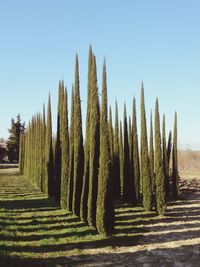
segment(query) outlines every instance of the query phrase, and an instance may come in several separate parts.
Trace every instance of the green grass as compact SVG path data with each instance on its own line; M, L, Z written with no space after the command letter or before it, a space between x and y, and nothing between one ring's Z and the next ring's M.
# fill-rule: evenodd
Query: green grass
M111 238L105 238L101 236L93 229L67 211L59 208L55 203L53 199L49 199L36 188L25 178L19 175L15 170L14 174L9 170L6 172L0 172L0 258L1 266L30 266L59 266L60 262L67 265L61 266L75 266L74 257L81 262L81 256L87 255L89 250L102 249L106 251L122 246L132 246L138 243L140 238L145 230L141 225L155 219L155 212L145 213L141 207L128 207L130 206L117 207L115 211L116 220L115 233Z

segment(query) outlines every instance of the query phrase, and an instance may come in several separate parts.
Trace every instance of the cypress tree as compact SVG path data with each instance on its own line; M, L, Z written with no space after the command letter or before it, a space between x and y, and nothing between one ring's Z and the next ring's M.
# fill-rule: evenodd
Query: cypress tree
M109 134L108 130L107 109L107 92L106 69L106 65L104 60L103 69L102 97L101 119L100 122L100 160L99 173L98 186L97 209L96 224L98 232L103 235L109 236L113 233L114 227L114 207L112 199L111 188L112 184L110 172L110 155Z
M81 105L80 97L79 84L79 71L78 60L78 56L76 53L75 74L75 78L74 99L74 114L76 115L74 118L74 180L73 195L72 210L75 215L80 216L80 202L81 198L82 186L84 167L84 154L83 145L82 126Z
M98 184L98 180L99 158L99 154L100 132L100 116L99 105L98 92L97 83L96 64L96 60L94 55L93 54L92 63L91 77L90 106L90 148L89 177L89 181L88 204L88 221L89 225L94 226L96 225L96 206L97 200Z
M27 165L27 160L28 146L28 141L27 143L28 139L28 133L26 129L26 132L24 136L24 153L25 151L24 156L24 162L23 173L25 176Z
M110 172L112 183L112 195L114 199L115 196L115 185L114 168L114 134L112 120L112 109L110 105L109 108L109 118L108 122L109 134L110 153L111 161Z
M151 111L150 122L150 136L149 147L149 151L150 167L151 174L152 186L152 191L156 190L155 189L155 182L154 167L154 150L153 135L153 126L152 117L152 113Z
M42 156L44 149L43 151L42 136L42 127L43 129L42 122L42 117L40 113L38 115L37 121L38 119L37 125L38 123L38 129L37 138L38 142L37 157L38 165L37 163L38 168L37 172L38 182L38 188L41 189L42 187Z
M41 139L42 145L42 149L41 147L42 153L42 175L41 188L42 192L45 192L44 186L45 182L46 169L46 165L44 164L46 164L45 159L46 156L45 151L45 146L46 130L46 117L45 110L45 106L43 103L43 109L42 126L41 132L42 136L42 141Z
M174 127L173 140L172 157L172 197L176 200L179 194L179 184L178 167L178 160L177 143L177 112L175 112Z
M54 169L53 156L52 137L52 124L51 105L51 101L50 92L49 95L48 99L47 116L47 125L46 129L45 146L45 166L46 168L45 175L44 192L51 197L54 196Z
M109 107L109 117L108 121L109 135L110 152L111 160L110 172L112 183L112 192L113 198L115 193L115 189L114 172L114 135L112 119L112 109L110 105Z
M119 151L120 167L120 180L121 188L120 188L121 190L119 191L123 192L124 182L124 153L123 138L122 127L122 123L120 120L120 144Z
M24 169L25 155L25 133L23 132L20 133L20 137L19 152L19 163L20 173L22 174L24 173Z
M112 116L112 110L110 105L109 107L109 121L108 125L109 129L109 138L110 148L111 162L113 161L114 153L114 138L113 131Z
M88 64L88 87L87 106L86 125L86 135L84 149L84 168L83 185L81 197L80 216L81 220L86 221L87 221L87 211L88 207L87 205L88 201L89 181L89 176L90 156L90 104L91 86L92 66L92 57L93 57L91 45L89 49Z
M169 168L167 154L166 136L165 125L165 115L163 115L162 133L162 148L163 164L163 171L165 179L165 188L166 198L168 198L169 194Z
M36 186L37 181L36 178L36 151L37 151L36 146L34 148L33 143L36 142L36 117L35 115L32 119L32 126L31 141L32 159L33 159L31 164L32 166L32 180L34 185Z
M72 206L74 182L74 87L72 86L71 104L71 110L70 127L70 134L69 138L70 144L69 143L70 154L69 171L69 178L67 194L67 209L70 211L72 211Z
M167 147L167 156L168 170L168 174L170 178L170 160L171 156L172 142L172 132L170 131L169 133ZM170 191L170 188L169 189Z
M156 187L156 207L158 214L163 215L165 215L166 208L165 193L165 179L163 171L163 162L162 155L161 142L160 127L159 108L158 99L156 99L155 114L155 167Z
M140 170L139 153L138 142L137 125L136 107L136 101L134 97L133 102L133 106L132 121L132 125L133 143L133 166L134 172L135 190L135 195L137 203L139 201L140 181Z
M144 89L143 84L142 82L141 95L141 181L142 185L143 201L143 206L146 211L150 211L152 207L152 201L151 182L151 176L149 159L148 150L147 132L146 125L146 117L145 106Z
M62 125L61 126L62 119L61 119L63 95L63 86L61 81L59 81L58 98L58 102L57 121L57 134L56 138L55 157L55 185L54 183L55 189L55 201L58 203L60 203L61 185L61 164L62 158L61 139L61 133L62 133L61 129Z
M65 88L64 95L63 103L62 116L62 121L63 119L62 126L62 161L61 180L61 205L63 208L67 208L67 192L69 177L69 140L68 121L68 112L67 95L67 91Z
M129 119L128 130L129 128L128 133L129 147L129 151L130 167L130 172L132 173L133 168L132 164L133 158L133 140L132 131L131 116L129 116Z
M119 198L121 194L120 176L120 153L119 136L119 127L118 122L119 124L118 117L118 108L117 99L115 102L115 123L114 140L114 162L113 160L114 166L113 170L114 184L114 195L115 199Z
M135 184L134 168L133 157L133 136L132 127L131 116L129 116L129 167L130 165L129 170L129 201L131 204L135 204L136 202Z
M123 198L125 202L129 202L129 196L130 178L130 165L129 148L128 133L127 118L126 109L126 105L124 102L124 149L123 153L124 165L124 172L123 179L124 177L123 186Z

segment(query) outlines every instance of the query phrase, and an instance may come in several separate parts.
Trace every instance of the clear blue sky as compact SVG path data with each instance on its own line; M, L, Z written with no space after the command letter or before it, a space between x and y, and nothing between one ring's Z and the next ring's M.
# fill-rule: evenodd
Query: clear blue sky
M20 113L23 119L27 122L36 111L41 111L43 102L47 100L48 92L51 90L54 122L55 122L58 80L63 78L70 92L74 76L74 61L75 53L78 52L80 63L80 81L83 110L83 118L85 113L86 97L88 48L91 43L96 56L98 67L98 84L101 89L101 72L103 59L106 55L108 75L109 102L113 106L116 95L118 99L121 114L124 101L126 101L129 113L131 110L132 98L135 94L139 113L140 86L143 79L145 88L147 117L150 113L150 109L154 108L155 98L159 96L160 108L160 113L166 112L167 129L173 128L174 110L178 111L179 137L179 144L200 144L200 15L200 0L170 0L166 1L154 0L37 0L0 0L0 130L0 136L7 137L11 118Z

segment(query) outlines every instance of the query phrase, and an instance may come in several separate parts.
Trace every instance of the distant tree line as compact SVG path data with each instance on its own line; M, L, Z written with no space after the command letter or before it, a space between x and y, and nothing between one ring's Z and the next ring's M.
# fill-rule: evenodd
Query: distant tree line
M63 208L69 210L83 221L96 228L102 235L109 236L113 234L115 221L114 208L115 200L135 206L142 203L145 210L149 211L155 208L158 214L165 215L167 200L176 199L179 193L178 178L177 141L177 114L175 114L173 137L171 131L166 141L165 116L162 121L162 135L161 131L158 99L156 99L153 126L153 117L151 112L149 143L148 140L145 105L144 86L141 86L140 143L138 139L136 104L136 98L133 99L132 114L129 118L126 111L126 104L124 104L124 112L123 121L119 121L117 99L115 105L115 118L113 126L112 119L112 108L108 108L107 89L106 62L103 63L102 82L102 89L100 95L97 84L96 58L90 46L88 61L88 86L85 142L83 142L81 105L79 82L79 67L78 58L76 54L75 67L75 79L72 88L70 123L68 116L68 91L63 81L59 81L58 93L57 129L56 136L52 136L52 119L50 94L48 100L47 115L44 107L42 114L36 114L29 123L25 133L21 133L19 158L21 172L27 177L48 196L54 197L56 202Z

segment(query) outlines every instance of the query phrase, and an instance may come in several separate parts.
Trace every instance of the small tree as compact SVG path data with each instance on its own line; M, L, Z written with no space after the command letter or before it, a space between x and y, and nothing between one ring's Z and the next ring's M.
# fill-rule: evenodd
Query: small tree
M25 123L22 123L21 121L21 117L19 113L16 118L16 122L12 117L11 122L11 128L9 129L8 130L10 134L10 135L7 142L8 154L8 158L10 162L18 162L19 160L19 150L20 138L20 134L24 132L25 130Z

